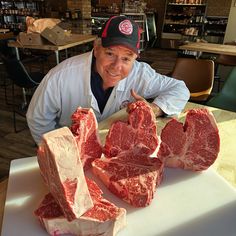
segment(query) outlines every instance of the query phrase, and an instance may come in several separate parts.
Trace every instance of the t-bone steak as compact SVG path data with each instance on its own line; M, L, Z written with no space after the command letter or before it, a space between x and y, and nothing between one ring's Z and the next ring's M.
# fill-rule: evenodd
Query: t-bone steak
M57 203L54 198L50 193L45 196L39 207L35 212L35 214L43 226L50 235L55 236L64 235L91 236L96 236L100 235L107 236L115 236L126 224L126 210L122 208L119 208L113 204L102 197L102 192L95 182L91 180L87 179L88 188L94 204L94 207L89 210L77 219L69 222L64 216L62 211L60 207Z
M38 150L38 162L42 176L51 193L60 206L66 218L70 221L81 216L83 214L89 209L93 207L93 202L90 196L84 174L82 164L80 160L80 153L74 137L69 128L65 127L43 134L43 138Z
M123 152L130 150L135 154L140 155L144 155L148 156L152 154L156 149L159 143L156 127L156 121L155 116L150 106L146 102L142 101L138 101L130 104L128 107L129 110L128 121L116 121L112 124L106 137L104 149L104 153L106 157L113 157L118 155Z
M161 182L163 174L163 170L164 166L163 162L156 158L152 158L145 156L139 156L135 154L126 152L116 157L108 158L103 158L97 159L92 163L92 167L93 173L99 177L111 192L115 194L118 197L127 202L135 207L144 207L150 204L154 196L157 187Z
M85 170L91 167L91 163L94 159L99 158L100 158L102 153L102 149L98 134L98 127L96 118L92 109L79 107L71 116L72 122L71 130L76 139L81 155L81 160Z
M161 135L161 143L159 151L157 156L161 159L165 161L165 166L170 167L177 167L196 171L200 171L205 170L211 166L217 158L220 148L220 140L219 133L216 122L212 113L207 109L203 108L201 109L194 109L188 110L186 116L184 124L180 122L175 119L170 120L162 130Z

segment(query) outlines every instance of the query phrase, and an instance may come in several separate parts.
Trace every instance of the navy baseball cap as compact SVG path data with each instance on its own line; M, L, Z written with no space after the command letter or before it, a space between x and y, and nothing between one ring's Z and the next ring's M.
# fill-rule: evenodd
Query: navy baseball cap
M107 20L103 26L99 36L101 37L102 46L104 47L115 46L121 45L126 47L134 52L138 55L139 54L140 40L140 35L142 31L139 27L137 23L125 16L113 16Z

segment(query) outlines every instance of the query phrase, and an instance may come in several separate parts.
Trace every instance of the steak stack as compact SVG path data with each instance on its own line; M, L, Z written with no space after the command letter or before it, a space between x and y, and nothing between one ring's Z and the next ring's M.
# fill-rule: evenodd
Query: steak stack
M81 236L95 236L99 235L112 236L125 226L126 210L116 206L102 197L102 192L95 182L84 176L84 170L92 166L93 173L100 178L110 191L123 200L135 207L144 207L150 204L157 188L161 183L163 177L164 165L168 167L177 167L197 171L205 170L213 164L219 152L220 143L218 130L213 114L206 109L192 109L187 112L184 124L174 119L168 122L161 132L161 144L157 134L156 119L150 106L145 101L137 101L128 106L128 121L116 121L112 124L106 137L104 148L102 149L98 136L97 124L96 119L91 109L78 108L72 116L72 124L71 129L65 127L48 133L43 136L43 140L38 150L38 161L42 176L49 189L50 193L45 196L35 214L50 235L58 235L69 234ZM100 157L103 151L104 156Z
M113 193L118 197L135 207L143 207L148 206L151 202L154 196L157 186L159 186L162 180L164 164L157 158L152 158L145 156L138 156L137 154L129 153L124 154L116 157L100 159L96 159L92 164L94 174L98 176L112 193Z
M96 236L100 235L109 236L116 235L118 231L122 229L126 224L126 209L116 207L116 206L102 197L102 191L93 180L86 179L87 181L88 188L94 204L94 207L89 210L80 217L72 221L68 221L65 217L61 209L61 208L55 200L51 193L46 195L38 208L35 213L42 225L50 235L62 235L67 234L81 236Z
M43 139L38 150L38 160L40 171L45 182L49 189L50 193L46 195L39 207L35 212L35 214L50 235L72 234L81 236L86 235L96 236L101 235L113 236L121 229L125 226L126 210L118 207L101 197L102 192L96 184L92 180L85 179L83 167L80 159L84 160L85 165L89 166L92 159L99 157L101 151L101 147L97 135L97 125L91 114L91 110L87 110L80 108L76 111L78 119L76 122L76 114L73 115L73 125L72 129L76 134L75 138L70 129L65 127L47 133L43 135ZM94 153L88 149L89 143L91 150L94 146L96 150ZM86 128L89 123L88 129Z
M175 119L170 120L162 130L161 135L161 140L162 140L158 154L158 157L165 161L165 166L170 167L176 167L196 171L200 171L205 170L211 166L217 158L220 148L220 140L219 133L216 122L212 113L207 109L192 109L187 111L185 122L184 124L180 122Z
M157 186L160 184L162 178L164 165L159 159L149 157L157 148L159 141L156 129L155 117L150 106L145 101L138 101L129 105L129 113L127 122L121 121L115 121L109 130L105 143L104 151L106 158L96 159L92 164L94 174L98 176L108 188L113 193L123 200L136 207L144 207L150 204Z

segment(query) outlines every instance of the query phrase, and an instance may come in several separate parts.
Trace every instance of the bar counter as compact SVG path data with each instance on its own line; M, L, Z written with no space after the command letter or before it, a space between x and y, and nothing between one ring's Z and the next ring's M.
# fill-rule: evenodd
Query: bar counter
M227 55L236 56L236 45L230 45L222 44L210 43L192 42L191 43L185 44L181 46L179 46L179 49L184 50L191 51L206 52L216 54L222 54Z

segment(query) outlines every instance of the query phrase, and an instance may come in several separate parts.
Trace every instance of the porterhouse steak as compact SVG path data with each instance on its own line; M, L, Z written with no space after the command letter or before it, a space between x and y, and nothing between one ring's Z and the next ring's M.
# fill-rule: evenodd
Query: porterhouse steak
M135 154L126 152L121 154L117 157L96 159L92 164L92 169L94 174L98 176L112 193L113 193L118 197L127 202L135 207L144 207L150 204L154 196L157 186L159 186L162 180L164 164L157 158L152 158Z
M157 134L155 117L151 108L145 101L138 101L137 102L131 103L128 108L128 121L116 121L112 124L105 141L104 151L106 158L96 159L92 164L92 169L95 175L99 177L111 192L130 204L136 207L143 207L150 204L157 186L160 184L163 172L163 164L159 159L150 157L158 146L159 140Z
M132 102L128 107L128 121L115 121L110 128L106 138L104 149L103 151L106 157L113 157L130 150L135 154L140 155L144 155L148 156L152 154L156 149L159 143L159 140L157 135L156 124L155 116L150 106L146 102L142 101Z
M170 120L162 130L161 135L161 143L160 148L157 156L165 162L165 166L170 167L177 167L196 171L200 171L205 170L213 164L217 157L220 149L220 142L219 133L216 122L212 113L208 109L202 108L204 109L194 109L188 110L186 116L184 124L180 122L175 119Z
M66 218L70 221L81 216L84 213L93 206L93 202L90 196L86 182L81 161L80 160L80 153L74 137L69 128L64 127L47 133L43 135L42 141L39 147L37 156L41 174L51 193L60 206Z
M95 182L86 178L89 191L93 201L94 207L90 209L77 219L69 222L64 216L63 212L60 207L57 203L54 198L50 193L45 196L37 210L35 210L35 214L43 226L49 234L53 236L58 235L56 236L67 234L81 236L96 236L100 235L107 236L113 236L126 225L126 210L122 208L119 208L113 204L102 197L102 192Z
M98 127L96 118L92 109L78 107L76 111L73 113L71 117L72 121L71 130L76 139L80 152L81 161L83 165L85 170L91 167L91 163L94 159L99 158L100 158L102 153L102 149L98 134Z

